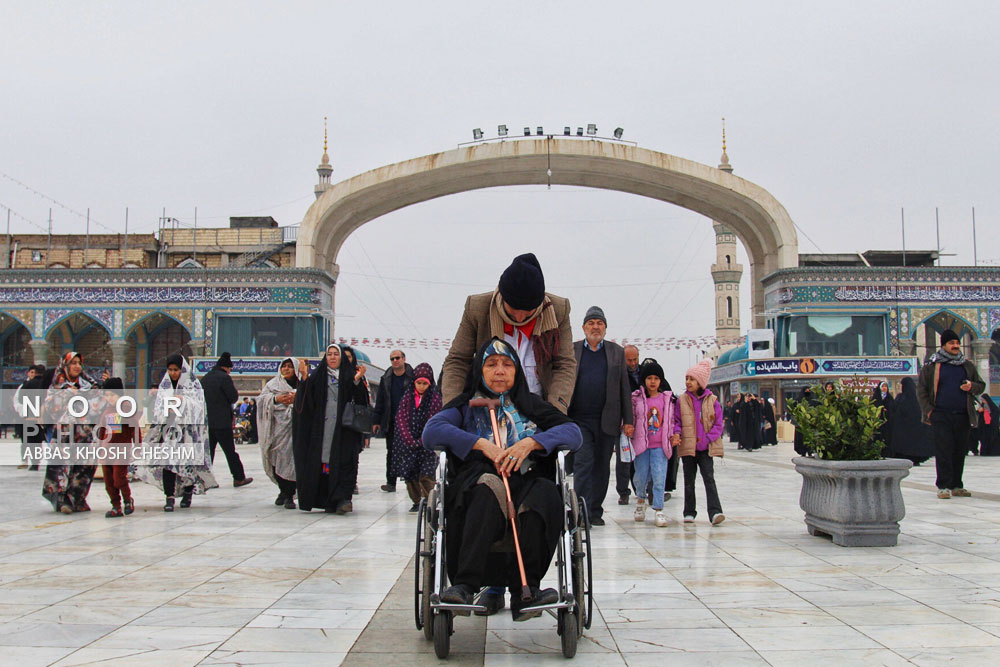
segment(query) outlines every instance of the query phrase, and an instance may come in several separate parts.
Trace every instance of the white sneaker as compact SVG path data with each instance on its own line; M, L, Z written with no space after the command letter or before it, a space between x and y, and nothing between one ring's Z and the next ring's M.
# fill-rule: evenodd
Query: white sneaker
M685 515L683 519L684 524L685 523L694 523L695 521L695 516Z
M668 521L665 515L662 511L657 511L655 517L655 527L665 527L668 525Z
M711 523L713 526L717 526L724 522L726 518L724 514L720 513L715 515L711 518Z
M646 513L646 505L644 499L638 499L636 508L634 511L634 520L637 522L644 522Z

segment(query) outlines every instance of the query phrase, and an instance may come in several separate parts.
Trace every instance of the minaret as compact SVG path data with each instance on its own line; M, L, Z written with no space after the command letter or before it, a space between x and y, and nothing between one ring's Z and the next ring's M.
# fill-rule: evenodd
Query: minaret
M319 181L314 188L314 192L317 199L327 190L331 187L331 177L333 170L329 158L327 150L327 117L324 117L324 136L323 153L320 165L316 168L319 176Z
M710 267L715 286L716 316L716 328L717 344L719 348L726 348L736 344L741 332L739 314L739 289L743 266L737 263L737 238L734 232L721 222L713 221L713 226L716 236L717 261ZM725 122L723 117L722 143L723 151L718 169L728 173L733 172L726 149Z

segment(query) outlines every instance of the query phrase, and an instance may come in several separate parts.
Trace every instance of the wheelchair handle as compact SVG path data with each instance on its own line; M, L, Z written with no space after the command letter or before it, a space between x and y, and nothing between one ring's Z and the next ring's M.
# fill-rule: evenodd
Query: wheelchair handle
M496 410L500 405L499 399L479 398L474 398L469 401L469 407L484 407Z

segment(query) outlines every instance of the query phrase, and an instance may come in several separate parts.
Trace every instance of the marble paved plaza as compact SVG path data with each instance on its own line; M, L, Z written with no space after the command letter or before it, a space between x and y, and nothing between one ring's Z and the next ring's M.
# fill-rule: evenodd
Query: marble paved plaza
M137 512L129 518L104 519L108 498L97 481L89 497L94 512L69 516L54 513L40 496L41 473L2 467L0 475L0 663L19 666L103 664L172 665L419 665L439 662L412 622L412 561L414 522L405 495L379 492L384 459L381 440L362 455L361 492L349 517L285 510L272 505L277 490L264 478L255 446L239 448L255 483L235 490L223 464L216 469L223 487L196 499L193 508L165 515L161 498L153 488L136 484ZM903 485L907 514L897 548L843 548L807 534L797 504L800 482L789 461L794 456L788 443L756 453L738 453L731 444L716 473L727 521L720 527L708 526L702 493L697 524L682 525L679 497L668 502L669 528L633 523L632 508L610 504L607 526L594 529L595 617L573 665L654 665L994 665L1000 663L1000 495L997 486L1000 458L968 458L966 484L975 497L938 501L933 492L933 461L914 469ZM513 624L507 611L491 618L458 618L449 662L460 665L565 664L551 617Z

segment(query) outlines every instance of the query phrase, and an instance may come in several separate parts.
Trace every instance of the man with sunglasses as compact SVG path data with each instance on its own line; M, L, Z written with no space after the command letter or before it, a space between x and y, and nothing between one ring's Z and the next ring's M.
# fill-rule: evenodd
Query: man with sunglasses
M375 435L381 434L385 436L386 446L386 483L380 487L383 492L396 492L396 477L390 474L391 455L394 432L395 419L402 396L413 380L413 368L406 362L405 354L400 350L393 350L390 354L390 367L383 375L379 384L374 411L374 420L373 430Z

